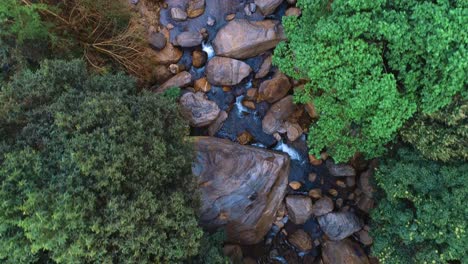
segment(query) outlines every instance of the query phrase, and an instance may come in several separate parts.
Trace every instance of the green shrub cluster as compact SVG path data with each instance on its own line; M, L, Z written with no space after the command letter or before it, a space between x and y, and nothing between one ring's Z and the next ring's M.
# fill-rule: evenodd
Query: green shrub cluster
M378 257L381 263L409 264L414 263L446 263L450 261L458 261L462 263L468 263L468 248L465 243L468 239L468 208L465 203L468 195L468 164L444 164L424 159L420 154L413 150L401 149L395 158L385 160L376 173L376 178L378 185L382 190L382 195L377 208L373 210L371 216L373 223L371 235L375 238L371 253Z
M26 71L13 79L0 93L0 263L44 263L48 262L65 263L178 263L198 254L203 233L198 226L195 210L199 204L191 172L191 147L183 139L188 133L187 127L178 113L177 105L173 100L147 92L136 95L134 80L123 75L88 75L83 61L45 61L37 72Z
M393 140L402 126L416 113L423 115L431 114L450 104L453 97L457 95L466 100L468 95L466 73L468 69L467 42L468 6L467 1L456 1L442 0L438 1L340 0L298 0L298 5L302 10L302 17L289 16L283 19L284 25L289 41L279 45L275 51L274 61L282 71L296 79L304 79L308 81L305 89L297 92L295 96L296 101L302 103L313 102L321 118L310 129L309 144L314 155L325 149L338 161L346 161L358 151L370 158L383 154L385 150L384 145Z

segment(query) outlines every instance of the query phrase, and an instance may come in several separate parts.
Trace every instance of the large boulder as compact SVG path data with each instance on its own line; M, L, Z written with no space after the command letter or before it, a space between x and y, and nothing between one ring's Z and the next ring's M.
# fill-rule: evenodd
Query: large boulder
M175 44L180 46L183 47L193 47L197 46L201 44L203 40L203 36L199 32L189 31L185 31L187 32L183 32L176 36L176 42Z
M286 39L283 29L279 22L274 20L250 21L243 19L235 19L219 30L213 42L213 47L217 55L239 59L243 59L253 57L273 48L281 41Z
M290 162L287 155L282 154L264 149L240 145L227 140L211 137L194 137L196 157L192 167L193 173L198 179L202 202L200 214L200 221L203 226L211 230L221 227L225 227L229 242L244 244L255 244L262 240L270 228L275 219L275 214L284 198L286 192Z
M332 240L341 240L362 229L363 224L362 220L353 213L349 212L332 212L325 215L318 217L318 221L321 228L324 233Z
M322 260L324 264L368 264L370 263L367 256L358 243L352 242L349 238L341 241L325 241L322 245Z
M216 103L207 99L205 94L201 92L196 93L188 92L181 96L180 101L182 115L189 121L191 126L197 127L201 127L209 125L214 121L215 121L220 113L220 109Z
M221 86L224 85L235 85L241 82L245 78L249 75L252 70L249 65L242 61L224 57L213 57L208 63L206 69L206 73L208 81L212 84Z
M292 86L287 76L282 73L278 71L275 74L272 79L264 81L260 84L259 91L259 99L264 100L270 103L273 103L283 98L288 92Z
M293 101L293 96L289 95L272 105L272 107L270 108L262 121L262 127L263 131L267 134L272 134L276 132L284 123L287 119L297 108Z
M276 9L283 1L284 0L255 0L255 3L258 7L264 16L267 16L273 13Z

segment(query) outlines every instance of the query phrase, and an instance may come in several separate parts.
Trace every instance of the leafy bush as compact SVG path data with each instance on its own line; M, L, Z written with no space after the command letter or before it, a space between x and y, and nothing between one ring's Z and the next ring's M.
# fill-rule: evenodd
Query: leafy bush
M467 263L468 250L466 243L468 236L466 223L468 222L468 208L466 204L466 198L468 194L468 164L443 164L427 160L414 151L403 148L395 159L389 159L384 162L376 174L377 185L383 189L383 196L377 207L372 213L373 226L372 233L374 240L372 253L380 259L381 263L445 263L456 260Z
M304 103L313 101L320 116L319 120L311 126L309 141L312 153L317 154L325 148L337 161L346 161L357 151L361 152L369 158L381 155L385 150L384 145L393 139L400 128L416 112L430 114L450 104L452 97L458 94L463 98L467 98L467 80L468 64L467 47L468 37L465 28L468 23L468 5L463 1L437 1L337 0L297 0L302 10L302 16L298 18L294 16L285 17L283 21L289 42L280 44L275 51L274 61L282 71L296 79L304 79L308 81L305 89L295 94L296 102Z
M467 101L455 100L452 104L432 114L418 114L407 126L402 129L401 134L404 141L410 143L422 153L427 158L442 161L457 160L464 161L468 160L468 106Z
M177 263L192 257L198 253L203 232L198 226L195 211L198 201L191 172L191 147L183 139L188 131L173 100L150 93L136 94L134 81L123 75L92 76L87 73L83 62L46 61L37 72L27 71L14 78L0 93L0 263L31 263L52 261L60 263Z

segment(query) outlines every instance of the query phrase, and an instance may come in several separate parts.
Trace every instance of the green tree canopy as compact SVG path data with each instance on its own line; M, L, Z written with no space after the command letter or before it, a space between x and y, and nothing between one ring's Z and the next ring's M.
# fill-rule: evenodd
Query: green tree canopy
M382 190L382 196L377 207L371 214L372 221L371 234L374 238L372 254L378 257L381 263L409 264L430 263L447 263L451 261L460 261L467 264L468 249L465 244L468 239L468 208L466 204L466 198L468 194L468 164L448 164L438 163L425 159L417 151L406 149L401 149L395 158L385 160L378 170L376 177L377 184Z
M198 253L203 232L198 226L195 212L198 202L191 173L191 147L184 139L188 132L174 100L146 92L136 95L134 80L123 75L89 76L82 61L46 61L37 72L26 71L19 75L0 91L0 263L35 263L39 261L51 261L59 263L178 263Z
M437 1L341 0L330 1L316 0L297 0L302 10L302 16L298 18L294 16L286 17L283 21L289 41L279 45L275 51L274 61L282 71L296 79L304 79L308 81L305 89L297 92L295 98L297 102L304 103L313 101L321 118L311 126L309 141L313 153L317 154L325 148L337 161L347 161L356 151L361 152L369 158L381 155L385 150L384 145L392 140L406 121L416 113L431 114L450 104L455 94L467 99L467 84L468 60L467 51L468 35L466 28L468 21L468 5L466 1L456 1L442 0Z

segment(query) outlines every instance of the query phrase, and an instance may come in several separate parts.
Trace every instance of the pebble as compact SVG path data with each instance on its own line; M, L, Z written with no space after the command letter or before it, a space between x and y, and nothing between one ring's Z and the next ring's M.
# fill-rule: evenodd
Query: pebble
M236 15L234 14L230 14L226 16L225 19L226 21L230 21L234 19Z
M322 197L322 193L321 189L320 189L316 188L318 189L313 189L309 191L309 196L315 199L318 199Z
M330 192L328 193L335 197L338 195L338 191L334 189L331 189L327 192Z
M336 185L342 188L346 188L348 186L345 184L346 183L340 180L338 180L337 182L336 180Z
M309 155L309 160L312 165L317 166L322 164L322 160L321 159L317 159L314 155L310 154Z
M314 182L317 178L317 174L315 173L309 173L308 178L310 182Z
M209 18L208 16L207 23L208 26L213 26L214 25L216 21L215 18L214 18L210 16Z
M300 182L296 181L293 181L289 183L289 185L293 190L297 190L301 188L302 184Z
M185 11L178 7L173 7L175 8L171 8L171 17L176 21L184 21L186 20L188 15L187 14Z

